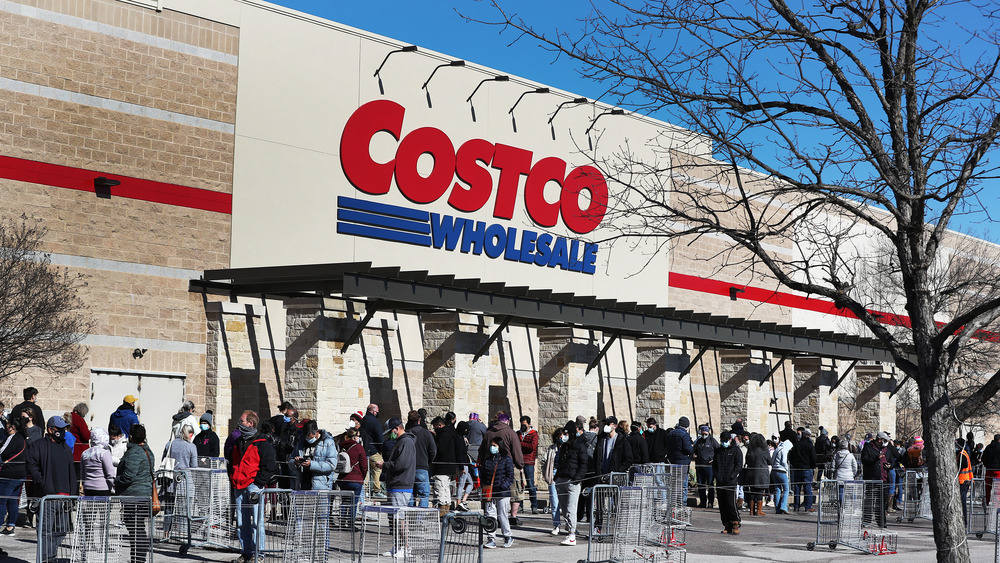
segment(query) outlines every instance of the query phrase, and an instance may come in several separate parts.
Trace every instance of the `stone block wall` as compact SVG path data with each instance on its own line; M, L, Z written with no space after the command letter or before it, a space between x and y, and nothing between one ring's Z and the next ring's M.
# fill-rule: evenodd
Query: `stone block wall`
M597 412L599 380L596 371L586 374L586 369L598 353L597 338L591 331L571 328L547 328L538 330L539 346L539 415L536 427L542 435L551 434L553 430L580 415L589 416Z
M650 417L654 418L664 427L672 426L682 415L695 420L690 387L690 373L681 378L680 374L689 364L693 357L680 342L663 339L640 339L635 342L636 358L636 415L643 420Z
M858 434L863 435L868 432L874 433L884 430L894 431L896 427L896 397L890 395L897 384L894 367L881 364L875 364L863 365L859 364L855 369L857 388L856 410Z
M423 407L433 414L451 411L459 413L477 412L490 402L490 384L498 379L500 364L495 343L476 361L475 356L495 329L492 318L479 315L446 312L421 315L424 349Z
M720 369L720 415L721 421L719 429L726 429L738 418L742 419L747 430L753 432L765 432L767 427L767 421L772 395L769 381L763 381L770 369L765 356L757 351L733 350L723 350L718 352Z
M833 435L838 432L839 421L838 404L838 390L832 389L839 378L838 362L832 359L815 357L802 357L794 359L794 425L811 428L814 434L818 432L818 427L822 426Z

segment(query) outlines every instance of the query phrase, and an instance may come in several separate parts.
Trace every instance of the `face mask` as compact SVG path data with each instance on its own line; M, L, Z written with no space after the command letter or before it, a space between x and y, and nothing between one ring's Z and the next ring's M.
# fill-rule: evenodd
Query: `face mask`
M54 431L51 434L56 441L64 441L65 437L65 433L62 429L58 429Z
M709 434L705 433L701 435L703 436L702 437L706 439L709 437Z
M610 425L605 425L604 428L604 433L609 434L612 432L612 426Z
M563 443L569 442L568 441L569 437L568 435L562 435L560 438L560 442Z
M728 441L724 442L720 445L724 448L728 448L730 446L730 442Z
M306 439L307 443L311 445L316 443L317 439L318 441L318 435L317 437L309 438Z
M577 435L577 437L579 437L583 436L583 433L582 432L578 432Z
M654 426L650 426L649 428L648 426L648 431L651 432L655 431L655 427Z
M490 446L490 450L491 454L495 454L493 455L499 454L499 447L495 445Z
M283 420L286 424L287 423L291 422L291 417L287 416L283 416Z
M398 438L397 432L394 429L391 433L391 438L394 440Z
M528 430L528 426L526 425L521 425L521 432L526 433Z
M202 423L201 422L200 427L203 431L207 431L210 429L210 425L206 423Z
M239 424L238 426L240 433L242 437L250 437L254 436L257 432L257 430L248 426L243 424Z

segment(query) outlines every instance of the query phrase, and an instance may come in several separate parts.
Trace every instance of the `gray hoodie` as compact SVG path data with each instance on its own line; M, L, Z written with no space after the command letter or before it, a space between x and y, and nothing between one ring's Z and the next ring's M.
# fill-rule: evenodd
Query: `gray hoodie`
M775 449L772 456L772 470L788 474L789 469L787 456L793 445L789 440L782 440Z
M401 490L407 490L412 491L415 478L416 464L416 436L408 431L396 439L396 444L383 466L383 475L386 475L386 483L388 491Z

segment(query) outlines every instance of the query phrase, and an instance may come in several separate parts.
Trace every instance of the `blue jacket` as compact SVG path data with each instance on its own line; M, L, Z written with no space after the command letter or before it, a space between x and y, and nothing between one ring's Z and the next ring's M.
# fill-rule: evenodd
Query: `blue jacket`
M676 427L667 433L665 441L666 452L666 457L669 463L676 465L689 465L693 451L693 443L691 438L686 429L681 427Z
M480 471L481 482L483 487L493 485L493 498L511 497L511 486L514 481L514 466L512 458L508 455L500 454L494 455L489 453L483 461Z
M339 451L333 436L324 430L319 430L320 435L316 443L311 445L307 443L304 436L299 437L289 460L292 467L296 467L294 463L294 458L307 454L311 460L308 472L303 468L299 468L303 475L311 475L311 490L332 490L338 477L334 470L336 466Z
M124 402L115 412L110 415L109 426L113 424L121 430L125 438L129 438L131 428L133 424L138 424L139 420L132 406Z

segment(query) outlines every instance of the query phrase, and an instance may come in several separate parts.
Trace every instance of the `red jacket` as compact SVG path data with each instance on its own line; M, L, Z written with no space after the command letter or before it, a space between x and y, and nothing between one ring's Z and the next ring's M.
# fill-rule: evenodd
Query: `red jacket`
M265 487L277 470L274 446L264 437L258 434L242 450L242 438L232 452L233 462L235 467L232 478L232 482L235 489L242 490L254 484L261 488Z
M538 445L538 432L534 429L529 429L527 433L517 432L521 442L521 453L522 451L524 465L535 465Z
M368 460L363 443L359 441L349 440L346 439L341 442L340 447L342 451L346 451L350 459L351 469L348 473L340 476L339 480L348 482L359 483L363 483L368 473Z
M73 451L73 457L75 462L80 462L82 453L90 447L91 432L85 419L74 411L72 414L72 422L70 426L70 431L76 439Z

